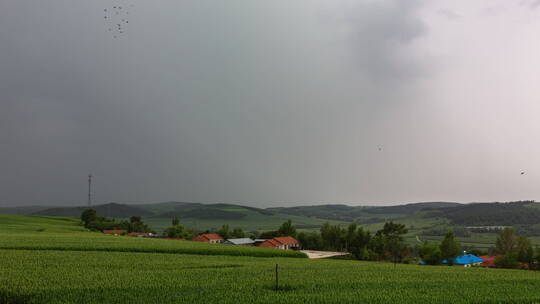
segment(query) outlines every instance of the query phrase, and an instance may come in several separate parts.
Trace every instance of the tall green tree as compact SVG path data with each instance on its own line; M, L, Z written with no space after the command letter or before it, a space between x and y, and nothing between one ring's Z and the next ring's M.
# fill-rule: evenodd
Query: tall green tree
M516 249L518 242L518 238L513 228L507 227L502 230L496 240L496 246L495 250L497 254L503 255L513 253Z
M517 255L517 261L523 263L525 263L529 265L533 263L534 253L534 251L531 243L527 238L523 236L519 236L517 239L516 251Z
M455 238L455 236L452 230L449 230L446 234L444 238L441 242L440 247L441 258L448 261L449 266L453 265L455 258L460 255L461 251L461 245Z
M399 262L406 254L409 248L404 244L403 235L407 233L408 231L404 224L395 223L391 221L386 223L381 231L381 233L384 239L384 247L386 252L391 258L394 263Z
M246 235L244 231L240 228L234 228L230 235L231 235L232 238L244 238Z
M141 217L139 216L131 216L130 218L130 222L133 223L138 223L142 221Z
M186 230L184 226L177 224L179 225L174 225L170 227L167 228L164 232L165 235L170 238L185 238L189 236L189 232Z
M330 225L327 221L320 229L321 237L323 242L323 246L325 250L335 250L342 251L345 247L346 230L342 228L338 225Z
M288 220L281 225L277 231L279 236L289 236L296 237L297 233L296 229L293 225L291 220Z
M302 249L315 250L320 250L324 249L324 247L322 239L320 233L316 232L300 232L297 234L297 238L300 243L302 247Z
M423 261L429 265L437 265L441 263L442 259L441 251L440 246L434 243L432 243L424 242L418 249L418 254L419 256L422 260Z
M347 251L351 251L352 246L357 233L358 225L354 222L347 227L346 237L345 235L345 248Z
M231 233L229 225L225 224L219 229L217 233L223 238L226 239L231 238Z
M88 227L90 223L95 222L97 219L97 213L95 209L89 209L91 208L84 210L81 215L81 219L84 224L85 227Z
M369 249L373 252L374 256L372 257L378 260L385 260L389 257L386 251L385 242L385 236L383 235L381 230L378 230L372 238L369 244Z
M172 226L175 226L180 224L179 221L180 220L176 217L173 217L172 222Z
M349 252L354 255L358 259L368 259L368 246L371 240L371 236L369 231L364 231L363 227L359 227L355 230L354 234L349 242ZM349 229L348 234L352 233Z

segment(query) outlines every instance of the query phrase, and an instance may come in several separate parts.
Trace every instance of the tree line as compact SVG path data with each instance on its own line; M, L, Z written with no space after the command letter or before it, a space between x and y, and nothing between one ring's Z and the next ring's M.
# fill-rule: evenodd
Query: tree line
M261 232L252 232L248 233L239 228L232 228L228 225L224 225L219 229L201 231L185 228L176 217L171 220L171 226L164 230L163 235L170 238L190 239L202 233L216 233L225 239L246 237L268 239L281 236L292 236L299 241L303 249L314 250L349 252L351 258L362 260L389 261L396 263L413 263L420 259L428 265L438 265L445 261L448 265L452 265L455 259L463 252L461 244L457 240L454 231L449 229L440 243L434 243L424 242L420 245L412 246L405 243L404 236L409 231L403 223L386 222L381 230L377 230L374 234L355 223L351 223L346 227L325 223L318 231L306 232L298 232L291 220L282 223L277 230ZM510 226L501 231L496 240L494 252L497 256L494 263L497 267L512 268L523 268L540 270L540 248L534 248L528 238L519 234ZM151 232L156 232L143 222L140 216L131 216L129 221L123 220L119 221L98 215L95 209L87 209L81 213L82 224L90 230L99 231L111 229L121 229L130 232ZM481 254L485 253L471 249L470 253Z
M155 231L143 222L140 216L131 216L128 222L125 220L117 221L114 219L98 215L95 209L87 209L82 212L81 217L82 224L87 228L94 231L101 231L105 230L118 229L125 230L128 232L148 232L155 233Z

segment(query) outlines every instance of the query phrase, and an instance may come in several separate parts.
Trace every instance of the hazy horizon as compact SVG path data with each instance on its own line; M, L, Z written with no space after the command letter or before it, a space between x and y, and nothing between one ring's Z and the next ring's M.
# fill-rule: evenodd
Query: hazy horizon
M396 202L392 203L384 202L364 203L346 202L342 203L336 202L317 202L313 203L305 202L273 202L269 203L251 202L241 203L243 202L231 202L227 203L219 202L198 202L176 201L164 201L156 202L158 201L142 202L120 202L113 201L109 202L96 202L92 203L92 206L105 205L114 203L128 205L144 205L168 203L188 203L211 204L226 204L253 207L265 208L288 207L313 206L330 205L346 205L354 207L368 207L391 206L430 203L447 203L470 204L504 203L517 202L515 201L487 201L483 202L475 201L466 202L446 201L402 202ZM88 204L79 203L77 204L21 204L0 206L0 208L15 208L19 207L23 208L28 207L39 207L43 206L50 207L86 207Z
M540 133L538 79L540 67L540 0L507 1L503 0L348 0L248 1L94 0L73 4L65 0L4 0L0 6L0 205L86 205L87 173L94 174L94 203L171 201L236 203L259 207L329 203L378 205L436 201L479 202L534 200L540 196L540 143L536 139Z

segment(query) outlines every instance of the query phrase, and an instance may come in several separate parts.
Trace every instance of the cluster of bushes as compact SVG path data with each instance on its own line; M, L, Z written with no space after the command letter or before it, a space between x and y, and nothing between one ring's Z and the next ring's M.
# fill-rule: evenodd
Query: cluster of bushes
M443 260L446 260L448 265L452 266L455 258L461 253L461 244L455 239L455 235L453 231L448 231L445 236L443 240L439 244L435 243L431 243L425 242L420 246L417 249L418 256L428 265L436 265L441 264Z
M81 220L84 226L89 229L95 231L99 231L115 229L120 229L125 230L128 232L150 232L155 233L155 231L147 225L143 223L140 216L132 216L129 221L118 221L102 216L97 215L96 209L87 209L82 212L81 216Z
M301 232L296 236L304 249L319 250L342 251L350 252L354 258L362 260L373 260L399 262L408 262L413 253L410 246L404 243L403 237L408 231L405 225L391 222L387 222L382 229L377 231L374 235L360 227L355 223L351 223L348 227L344 228L338 225L331 225L327 223L322 226L319 232Z
M176 217L172 219L172 225L164 230L164 235L170 238L192 239L200 233L209 233L212 232L208 230L200 232L195 229L188 229L179 223L179 221ZM215 232L225 239L232 238L244 238L247 234L240 228L235 228L231 230L229 225L223 225L219 230Z
M499 256L495 259L495 264L497 267L508 268L517 268L540 269L540 250L538 249L535 251L530 241L524 236L518 235L513 228L506 228L501 231L496 241L495 253Z

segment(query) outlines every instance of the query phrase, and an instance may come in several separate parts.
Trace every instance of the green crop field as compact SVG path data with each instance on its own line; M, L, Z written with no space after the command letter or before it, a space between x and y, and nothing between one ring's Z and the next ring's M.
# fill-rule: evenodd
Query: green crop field
M37 216L15 215L10 215L0 214L0 233L16 233L51 232L55 233L60 232L60 233L71 232L83 232L87 230L79 224L80 220L74 218L50 216Z
M43 217L12 215L0 215L0 249L56 250L85 251L132 252L179 253L210 255L239 255L269 257L279 256L294 257L306 257L300 252L277 250L255 247L241 247L229 245L221 245L187 241L142 238L106 235L96 232L89 232L79 225L77 220L66 218Z
M37 250L0 250L0 299L5 303L38 303L529 303L540 300L540 279L537 273L527 271L448 267L443 266L435 267L381 263L333 260L309 260L305 259L186 255L151 253L45 251ZM280 290L274 291L274 268L277 263L280 268Z
M165 240L157 240L109 236L84 230L76 220L50 217L0 216L0 303L238 303L532 303L540 301L540 275L533 271L410 265L344 260L311 260L303 258L297 253L279 250ZM275 264L279 265L279 289L275 290Z

